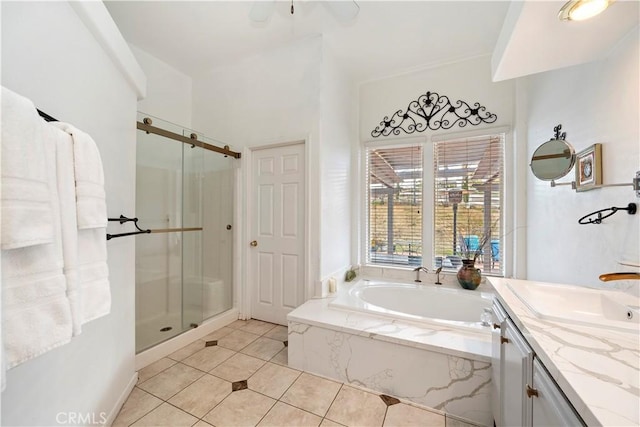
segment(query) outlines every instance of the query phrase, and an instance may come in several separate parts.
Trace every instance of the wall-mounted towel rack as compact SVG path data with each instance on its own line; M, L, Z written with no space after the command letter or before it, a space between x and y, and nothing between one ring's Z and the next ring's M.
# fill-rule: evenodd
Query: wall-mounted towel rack
M120 218L108 218L108 221L114 222L116 221L121 223L119 224L123 224L127 222L133 222L135 227L139 231L114 234L107 234L107 240L111 240L113 238L123 237L128 236L141 234L160 233L184 232L195 231L201 231L204 229L201 227L171 228L163 229L141 229L137 223L139 218L130 218L120 215Z
M623 210L627 211L629 215L634 215L637 211L637 205L634 203L629 203L627 207L614 207L602 209L591 213L583 217L578 220L579 224L583 225L592 224L600 224L604 219L609 217L613 215L617 212Z
M38 109L36 109L38 113L45 121L50 122L57 122L58 120L44 112Z
M121 223L119 224L123 224L127 222L133 222L135 227L138 231L134 232L130 232L115 234L107 234L105 239L110 240L113 238L123 237L128 236L142 234L146 234L151 233L151 229L144 230L139 227L137 223L139 218L130 218L120 215L120 218L108 218L108 221L112 222L116 221Z

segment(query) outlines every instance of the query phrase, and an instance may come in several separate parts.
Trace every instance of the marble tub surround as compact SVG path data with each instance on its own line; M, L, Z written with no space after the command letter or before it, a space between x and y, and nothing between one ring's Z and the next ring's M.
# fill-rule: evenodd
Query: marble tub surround
M486 331L466 330L445 325L427 324L403 320L397 320L374 315L329 307L333 299L327 299L312 299L303 304L288 315L289 325L289 338L291 347L291 337L293 333L299 333L291 331L291 322L313 326L390 343L402 345L464 358L471 357L475 360L491 363L491 339L489 326Z
M498 298L518 328L523 334L538 357L588 426L605 426L640 425L640 396L638 392L640 388L640 330L626 332L558 321L540 319L533 314L511 289L528 282L522 280L490 278Z
M183 348L171 355L174 359L164 358L140 370L140 380L114 422L114 426L270 426L428 426L473 427L463 421L398 399L291 368L287 364L287 327L252 320L250 327L248 322L239 321ZM218 344L205 347L207 342L215 341L236 348L238 341L232 334L244 337L248 330L259 333L253 340L237 351L226 348L233 354L207 372L185 364L189 358L206 348L219 346ZM254 344L261 338L275 339L285 348L267 360L267 350L261 359L245 353L255 351Z
M490 403L491 364L490 359L491 350L490 333L467 332L442 326L422 325L349 311L330 308L328 299L309 300L289 314L289 366L321 375L349 384L360 386L433 408L480 425L493 425Z

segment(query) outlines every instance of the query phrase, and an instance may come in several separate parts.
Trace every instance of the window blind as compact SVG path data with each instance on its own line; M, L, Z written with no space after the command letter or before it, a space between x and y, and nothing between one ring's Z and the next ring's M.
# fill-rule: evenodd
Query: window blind
M423 157L422 146L414 145L389 148L366 147L367 204L367 262L372 264L421 266L422 261Z
M433 191L434 203L434 231L433 235L434 265L446 269L458 269L463 258L476 258L476 267L489 274L503 274L503 209L504 146L505 134L497 134L464 139L434 142L434 187Z

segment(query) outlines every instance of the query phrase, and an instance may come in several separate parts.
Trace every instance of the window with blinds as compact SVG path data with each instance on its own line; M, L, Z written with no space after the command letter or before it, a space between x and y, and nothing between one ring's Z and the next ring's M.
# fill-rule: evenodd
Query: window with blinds
M458 269L463 258L476 259L476 266L485 273L499 275L503 274L503 195L504 159L505 134L498 134L464 139L436 142L433 147L434 153L433 167L434 175L434 224L433 241L434 265L445 269Z
M389 148L366 148L367 202L367 262L372 264L418 266L422 263L423 159L422 146L404 146Z

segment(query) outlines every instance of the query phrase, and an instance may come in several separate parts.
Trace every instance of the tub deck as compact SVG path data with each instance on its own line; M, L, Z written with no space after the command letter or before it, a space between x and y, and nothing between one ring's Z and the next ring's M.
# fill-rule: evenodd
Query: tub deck
M469 331L436 324L420 324L354 311L340 309L328 306L332 298L309 300L288 315L288 366L402 398L462 418L479 425L491 426L493 422L491 410L491 335L489 329L485 332Z
M491 337L489 328L480 332L472 331L466 331L452 326L424 323L416 321L402 320L329 306L332 298L310 300L293 311L288 316L288 322L312 325L326 329L349 334L436 352L487 362L491 363Z

